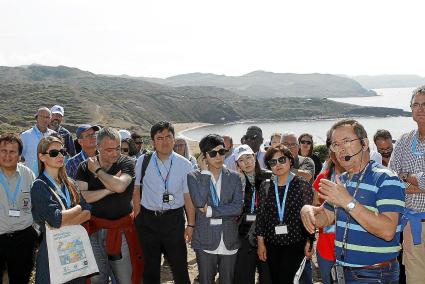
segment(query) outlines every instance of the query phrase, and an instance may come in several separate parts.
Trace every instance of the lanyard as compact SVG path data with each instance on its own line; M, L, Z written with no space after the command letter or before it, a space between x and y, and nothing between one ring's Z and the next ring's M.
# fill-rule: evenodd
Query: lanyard
M173 164L174 156L174 152L172 155L171 160L170 167L167 171L167 173L165 179L163 177L161 172L159 168L157 154L156 156L156 151L154 157L155 164L157 171L158 176L160 177L164 184L165 191L166 193L168 192L169 180L168 181L169 175ZM164 166L166 168L164 164L162 163Z
M253 214L258 204L258 200L257 198L255 185L254 186L251 183L247 175L244 173L246 180L250 185L252 190L252 194L251 203L250 213ZM255 184L255 181L254 183Z
M2 185L4 189L8 199L9 203L9 205L13 207L14 206L16 205L17 194L18 194L21 181L21 177L19 177L19 178L14 191L13 194L11 193L9 187L8 187L4 177L3 173L0 172L0 182Z
M214 184L213 180L212 182L213 176L211 176L210 183L210 189L213 205L216 207L218 207L220 198L219 197L217 193L216 186L216 185L220 180L221 182L221 172L220 175L216 183Z
M412 154L416 156L424 156L425 154L424 152L420 152L416 150L418 141L417 135L414 135L412 143L411 150Z
M83 161L87 160L86 154L85 156L83 149L82 151L81 149L81 153L80 151L81 155Z
M69 191L65 184L62 184L62 189L60 189L54 179L45 171L44 171L43 175L44 174L54 186L57 193L61 197L66 201L67 208L70 208L71 206L71 200Z
M275 192L277 205L278 213L278 217L281 224L283 223L284 214L286 202L287 195L290 183L293 177L293 175L291 172L288 176L288 180L285 189L283 200L281 204L280 203L279 195L278 190L278 178L276 175L275 180Z

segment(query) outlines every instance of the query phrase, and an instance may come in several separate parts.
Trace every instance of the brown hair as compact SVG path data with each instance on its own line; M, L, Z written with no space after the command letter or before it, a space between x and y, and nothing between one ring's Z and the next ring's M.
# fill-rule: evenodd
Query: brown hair
M53 136L49 136L41 139L38 145L37 150L38 166L40 176L44 172L45 168L45 164L39 158L39 154L45 154L50 145L54 143L60 143L63 147L63 142L58 138ZM63 164L59 171L58 176L60 181L66 185L70 192L71 196L72 206L77 205L80 201L80 197L78 193L75 185L71 179L68 176L64 165Z
M23 143L19 136L13 133L5 133L0 136L0 143L4 142L7 143L17 143L18 145L18 151L19 155L21 155L23 150Z
M314 149L313 142L314 144L313 137L311 134L307 133L305 133L301 134L298 138L298 143L300 146L302 138L307 137L309 137L310 138L312 143L311 143L309 152L308 153L307 157L311 157L313 153L313 147ZM301 155L301 149L300 147L298 154Z

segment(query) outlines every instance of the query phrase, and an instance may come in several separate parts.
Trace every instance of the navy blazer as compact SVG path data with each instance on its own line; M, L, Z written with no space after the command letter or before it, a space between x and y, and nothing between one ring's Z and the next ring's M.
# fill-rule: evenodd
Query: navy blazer
M202 174L199 169L190 172L187 177L188 186L191 198L196 210L196 215L195 226L192 238L192 247L195 251L196 249L209 250L213 250L217 249L223 232L223 240L225 245L228 250L234 250L240 248L240 242L239 238L237 217L241 214L243 206L243 194L241 180L238 174L223 167L222 171L221 186L221 191L219 203L218 207L213 206L210 190L210 186L211 176L207 174ZM210 218L207 218L205 213L202 213L198 208L203 208L207 203L212 209L212 218L222 219L222 225L210 225Z

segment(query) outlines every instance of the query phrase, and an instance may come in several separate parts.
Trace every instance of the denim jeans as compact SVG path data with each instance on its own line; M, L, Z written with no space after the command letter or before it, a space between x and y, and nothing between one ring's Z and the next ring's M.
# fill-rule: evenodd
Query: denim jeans
M312 279L312 266L311 259L308 259L305 264L305 266L303 272L299 281L299 283L304 284L313 284Z
M90 236L90 240L95 258L99 269L99 274L95 275L90 278L92 284L100 284L109 283L109 277L114 278L112 275L115 275L116 283L123 284L131 284L131 280L132 270L129 250L126 239L124 235L122 235L122 239L121 252L122 258L114 261L108 259L108 256L105 248L106 230L102 229L95 233Z
M331 269L335 262L324 258L320 255L319 251L318 250L316 254L319 267L319 269L322 281L323 284L330 284L332 283L331 274Z
M399 265L398 261L396 261L391 263L391 264L387 266L370 269L352 269L348 267L345 267L344 272L346 284L354 283L359 284L379 283L386 284L394 284L399 283Z

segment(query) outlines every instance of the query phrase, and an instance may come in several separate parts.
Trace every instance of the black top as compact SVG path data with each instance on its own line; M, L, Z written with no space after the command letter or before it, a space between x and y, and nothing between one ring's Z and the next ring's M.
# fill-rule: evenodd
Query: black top
M107 172L109 175L116 175L121 169L121 174L129 174L132 178L132 182L127 187L125 191L121 193L115 193L107 196L98 201L92 203L92 208L91 212L92 216L113 220L121 218L131 213L133 209L132 202L132 198L134 186L135 170L134 172L135 164L135 160L126 156L120 156L116 163L115 162ZM88 183L88 190L91 191L97 190L106 188L105 187L102 182L91 173L88 169L88 161L84 161L80 165L77 172L76 179Z
M308 234L303 225L301 220L300 213L301 208L307 204L311 204L313 199L313 192L310 184L305 178L301 177L295 176L291 182L288 190L285 208L283 223L288 229L288 234L276 235L275 232L275 226L279 225L279 220L276 199L274 181L266 182L262 182L260 189L260 204L257 216L256 225L256 235L264 237L266 243L269 243L277 246L294 244L302 241L306 241ZM278 189L280 202L282 202L286 186L279 186ZM267 185L270 185L269 190L266 189ZM268 192L265 197L265 192Z
M309 157L313 160L313 161L315 165L315 171L314 180L315 180L317 176L322 170L322 162L321 162L319 157L315 154L311 154L313 155Z

